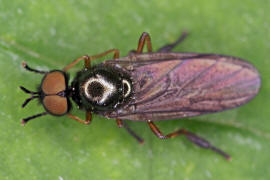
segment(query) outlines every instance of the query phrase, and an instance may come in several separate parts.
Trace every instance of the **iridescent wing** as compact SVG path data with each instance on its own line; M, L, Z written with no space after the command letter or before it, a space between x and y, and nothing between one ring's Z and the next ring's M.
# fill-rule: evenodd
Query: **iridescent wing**
M240 106L246 103L250 100L258 93L260 86L260 77L258 71L250 64L236 57L217 55L213 54L169 53L148 53L144 54L137 54L113 61L107 61L104 63L127 69L131 75L134 85L134 92L133 99L130 103L114 112L102 114L110 118L117 118L122 119L144 121L149 119L153 121L158 120L175 119L222 111Z

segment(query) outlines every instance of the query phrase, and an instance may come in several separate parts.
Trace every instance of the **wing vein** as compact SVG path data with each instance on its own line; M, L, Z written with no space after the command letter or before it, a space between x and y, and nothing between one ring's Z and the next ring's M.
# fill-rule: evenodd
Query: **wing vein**
M185 88L195 81L196 80L201 77L204 77L202 76L207 74L207 72L209 72L218 62L217 60L216 62L208 67L202 71L201 70L198 74L191 78L187 80L183 84L180 88L179 92L183 91L184 89Z

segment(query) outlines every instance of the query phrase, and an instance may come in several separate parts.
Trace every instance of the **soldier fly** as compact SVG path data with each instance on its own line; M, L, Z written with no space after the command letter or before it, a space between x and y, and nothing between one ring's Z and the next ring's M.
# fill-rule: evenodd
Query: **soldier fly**
M92 113L96 113L108 118L116 119L117 127L123 127L135 138L142 144L144 140L138 136L133 130L131 130L123 120L142 121L147 123L154 134L161 139L168 139L179 135L183 135L190 141L200 147L213 150L229 160L230 156L201 137L185 129L180 129L174 132L164 135L154 123L154 121L176 119L223 111L241 106L251 100L258 93L260 86L260 76L257 70L249 63L237 57L214 54L186 53L170 52L173 48L185 39L187 33L183 33L178 40L171 44L163 46L156 52L152 52L151 40L149 34L145 32L140 37L137 49L132 51L125 57L120 57L119 49L112 49L94 56L83 56L77 59L65 67L61 70L42 71L31 68L23 61L23 67L27 70L45 75L44 76L37 91L31 91L21 86L20 88L26 93L31 94L30 98L26 99L22 106L25 107L33 98L38 98L46 111L23 119L22 124L26 124L29 120L49 114L55 116L61 116L65 115L83 124L89 124L92 119ZM84 61L84 68L78 72L70 85L67 71L80 61ZM71 106L70 97L78 106L78 107L86 112L86 116L85 120L70 114ZM98 65L91 67L91 61L109 54L113 53L113 59L105 61ZM145 43L147 47L147 53L142 53Z

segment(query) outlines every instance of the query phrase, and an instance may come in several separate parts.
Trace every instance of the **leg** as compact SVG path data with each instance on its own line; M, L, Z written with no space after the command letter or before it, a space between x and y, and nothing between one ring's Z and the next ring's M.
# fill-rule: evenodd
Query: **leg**
M206 140L200 137L195 134L188 131L184 129L181 129L164 136L163 134L153 122L149 120L148 123L149 126L152 131L158 138L162 139L166 139L175 137L179 135L185 135L186 138L190 141L198 146L203 148L210 149L218 153L228 160L232 159L231 158L229 155L216 147L212 145Z
M116 119L117 126L120 128L124 127L123 126L123 121L119 119Z
M78 117L73 115L69 113L68 112L67 116L74 120L78 122L86 125L90 124L90 123L92 119L92 117L91 112L86 112L86 120L83 120Z
M75 65L82 60L84 60L85 64L85 68L89 68L91 67L90 62L91 60L95 60L96 59L104 56L112 52L114 53L114 57L113 57L114 59L119 58L119 54L120 54L118 49L110 49L110 50L103 52L103 53L92 56L83 56L75 60L71 63L65 67L64 66L63 71L67 71Z
M116 119L117 126L120 128L124 127L130 135L136 139L140 144L143 144L144 142L145 141L132 130L130 129L128 125L121 120L120 119Z
M160 48L157 52L169 52L175 47L181 43L187 36L188 33L187 32L183 32L179 38L178 39L178 40L173 43L166 45Z
M34 69L29 67L25 61L23 61L22 64L23 68L24 68L29 71L41 74L44 74L48 72L46 71L42 71Z
M79 62L79 61L84 60L85 62L85 68L86 68L90 67L90 60L89 56L86 55L86 56L79 57L79 58L75 60L71 63L64 67L63 70L64 71L66 72L67 71Z
M136 53L142 53L145 43L145 40L147 44L147 48L148 52L152 52L152 48L150 35L148 33L144 32L143 32L139 40L139 41Z

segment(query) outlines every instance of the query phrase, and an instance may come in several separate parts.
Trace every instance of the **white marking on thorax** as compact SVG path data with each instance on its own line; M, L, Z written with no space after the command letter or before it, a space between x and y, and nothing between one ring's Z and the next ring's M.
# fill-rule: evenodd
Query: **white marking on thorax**
M84 92L87 97L93 100L98 102L99 104L103 104L113 92L117 91L116 90L115 86L111 83L105 80L102 76L98 75L96 76L98 77L92 77L88 79L85 83L83 87ZM96 82L100 84L101 84L104 89L104 91L101 97L92 97L90 93L88 92L88 88L91 83L94 83L92 82Z

